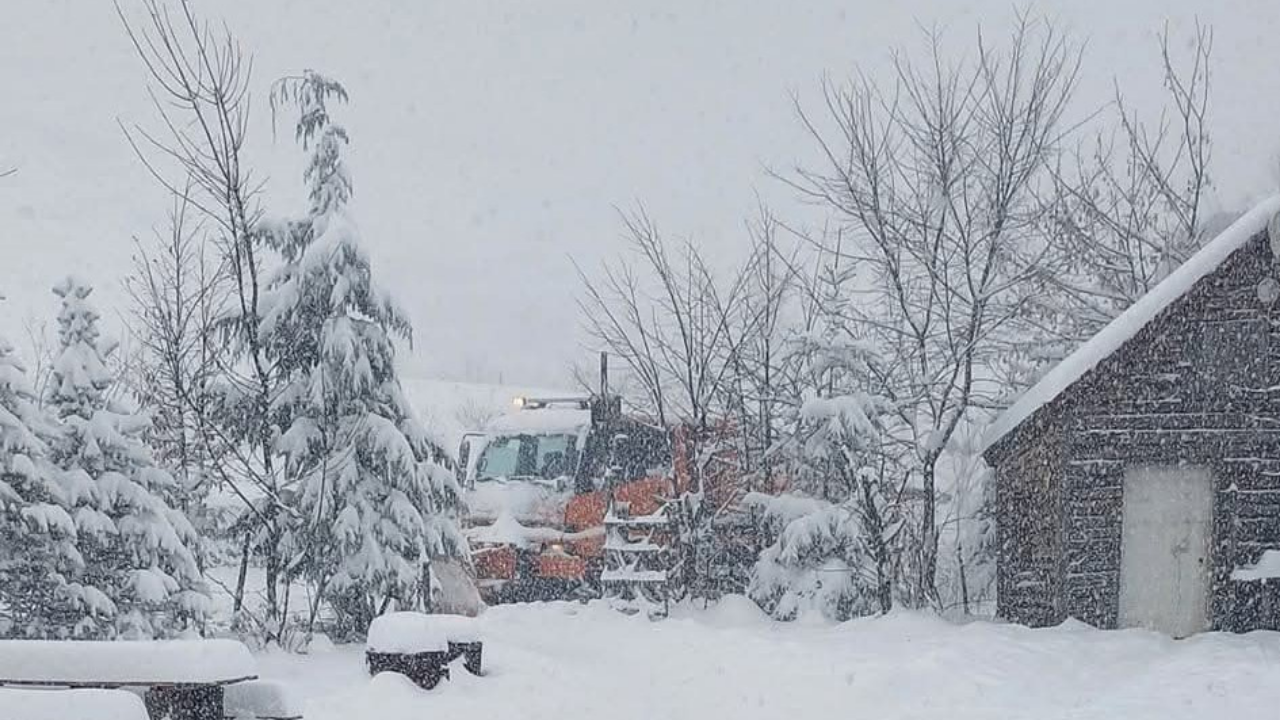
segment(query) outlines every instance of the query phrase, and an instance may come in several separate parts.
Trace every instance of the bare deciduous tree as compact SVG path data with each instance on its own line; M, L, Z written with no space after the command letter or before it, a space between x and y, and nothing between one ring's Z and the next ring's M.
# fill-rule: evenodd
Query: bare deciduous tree
M31 358L30 376L36 397L42 402L46 392L46 387L52 372L52 368L55 357L56 342L50 334L49 323L45 320L29 316L24 320L23 325L30 351L27 356Z
M1070 345L1089 337L1144 294L1198 249L1205 239L1205 199L1210 187L1211 140L1208 125L1211 85L1212 29L1197 24L1187 65L1181 69L1172 49L1172 39L1167 24L1158 41L1168 104L1154 124L1142 121L1117 85L1113 105L1117 127L1095 134L1055 175L1053 230L1060 243L1065 262L1048 267L1044 277L1049 303L1043 308L1048 332L1060 332Z
M216 30L197 18L188 0L164 3L159 0L138 0L145 18L133 24L117 3L117 11L149 76L149 91L163 130L155 133L137 125L124 128L130 143L153 176L175 196L182 196L208 220L213 241L218 245L230 288L230 301L220 329L229 346L217 383L222 408L208 424L238 461L226 477L253 484L266 501L248 503L243 528L257 537L256 545L265 556L268 620L280 617L278 586L283 579L283 529L291 510L283 500L272 441L271 407L277 387L259 338L260 298L263 237L258 228L260 187L243 160L250 107L248 94L253 60L247 56L228 30Z
M994 400L996 389L982 374L1025 313L1031 283L1048 251L1042 233L1046 213L1041 197L1052 188L1051 171L1063 133L1063 115L1077 83L1080 50L1049 24L1020 15L1005 49L992 48L979 31L975 59L959 64L944 55L937 34L922 59L895 54L893 82L885 86L862 75L847 86L824 85L826 126L800 107L801 118L826 160L821 169L800 169L791 184L831 210L844 223L843 246L829 249L852 269L842 291L854 299L844 305L848 325L881 359L868 365L874 382L869 391L887 397L896 409L896 424L887 435L909 452L920 503L920 593L936 601L938 464L953 435L972 410Z
M231 491L240 491L235 483L220 483L218 473L227 463L226 445L209 425L214 415L212 388L223 367L224 355L217 329L227 301L223 263L208 252L202 223L191 216L188 194L174 196L165 233L158 232L151 244L136 240L133 272L124 283L132 302L131 334L137 344L137 367L132 374L134 395L150 412L153 424L151 441L159 460L179 481L179 506L207 533L212 529L203 524L200 501L215 484L228 486ZM197 555L203 566L204 553Z
M734 336L732 317L743 298L747 275L740 270L724 288L694 243L685 242L674 258L655 224L642 211L623 218L631 248L639 262L624 260L603 268L601 280L594 280L579 268L585 295L580 302L591 335L603 346L624 359L644 389L650 409L661 423L681 421L709 428L718 402L729 379L729 358L738 350L743 338Z
M761 204L757 217L747 227L753 248L745 267L746 283L738 309L734 334L742 338L739 351L729 358L733 366L732 402L736 407L744 443L740 452L742 469L747 475L750 491L754 479L758 478L761 489L773 489L776 463L771 450L781 435L785 405L795 394L797 375L789 365L788 336L795 318L789 316L797 290L799 245L786 250L780 244L781 222Z
M589 332L599 345L624 361L642 392L639 401L664 428L680 425L688 457L689 489L676 505L685 535L683 573L686 591L702 594L711 591L700 584L706 579L710 520L728 508L723 498L710 498L705 492L707 479L725 459L725 424L733 414L724 401L730 396L739 355L748 336L740 322L749 275L745 268L734 272L727 283L721 281L694 244L686 241L674 256L653 222L642 211L623 218L635 260L625 258L603 268L600 280L594 280L579 268L584 291L580 304Z

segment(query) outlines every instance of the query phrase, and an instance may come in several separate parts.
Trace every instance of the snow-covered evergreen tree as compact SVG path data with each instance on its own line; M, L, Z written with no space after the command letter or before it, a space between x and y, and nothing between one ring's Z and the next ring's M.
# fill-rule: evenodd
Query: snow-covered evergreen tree
M775 496L752 494L747 500L760 510L766 527L775 540L761 552L752 574L747 594L775 619L792 620L815 613L825 618L838 621L875 612L874 578L868 578L868 569L874 564L866 548L865 533L852 507L798 494Z
M286 457L300 522L297 566L305 570L318 592L338 612L348 631L363 632L372 618L391 607L422 607L431 605L431 558L464 556L468 550L457 524L461 496L444 452L417 421L396 377L394 338L410 338L408 318L373 281L369 258L361 247L359 231L348 211L351 183L342 155L348 140L345 130L330 120L326 101L347 98L341 85L313 72L278 83L272 100L297 103L301 113L296 136L311 154L305 173L311 205L305 218L278 226L272 241L285 262L271 279L263 302L262 340L288 382L275 407L282 433L278 445Z
M58 636L67 633L66 623L73 613L65 588L66 572L82 565L75 544L76 528L67 508L68 498L56 469L49 461L45 439L55 431L50 418L40 409L23 367L8 341L0 337L0 636Z
M186 622L204 615L208 602L190 545L198 540L186 517L167 503L164 496L175 484L170 474L155 466L143 438L149 420L107 399L113 380L104 360L115 347L102 341L97 325L98 315L89 302L92 287L71 277L53 289L62 301L58 319L60 346L47 391L46 403L63 424L51 445L51 456L62 471L67 501L72 509L83 564L63 588L81 612L73 634L91 636L163 636L181 629Z
M781 447L794 475L791 493L778 497L752 495L749 502L762 509L766 527L774 541L760 553L748 592L767 611L779 619L793 619L812 610L834 620L891 609L901 572L901 535L905 529L905 475L894 460L900 449L884 431L884 419L894 408L886 399L857 388L866 383L875 358L866 348L829 323L827 327L798 338L794 350L808 378L806 396L797 403L796 434Z

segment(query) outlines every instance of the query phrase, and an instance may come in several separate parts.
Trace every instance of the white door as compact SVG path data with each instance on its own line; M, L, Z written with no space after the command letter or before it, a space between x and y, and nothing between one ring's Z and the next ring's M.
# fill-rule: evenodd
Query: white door
M1207 605L1209 593L1209 540L1211 532L1213 499L1211 475L1205 468L1157 467L1134 467L1126 471L1123 490L1123 519L1119 600L1119 626L1124 627L1143 627L1184 638L1207 628Z

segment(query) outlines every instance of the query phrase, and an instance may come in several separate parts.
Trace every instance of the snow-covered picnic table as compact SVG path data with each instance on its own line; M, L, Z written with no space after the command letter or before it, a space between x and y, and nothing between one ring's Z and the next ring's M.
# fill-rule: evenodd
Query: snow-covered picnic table
M448 664L461 656L464 660L464 667L473 674L479 675L482 671L482 638L480 628L476 618L444 614L427 614L416 612L394 612L375 618L369 629L365 660L372 675L386 671L401 673L426 689L434 687L440 680L449 678Z
M151 717L160 717L167 711L176 720L223 720L224 686L258 679L256 664L245 645L231 640L109 641L0 640L0 686L8 686L76 689L145 688L145 704Z

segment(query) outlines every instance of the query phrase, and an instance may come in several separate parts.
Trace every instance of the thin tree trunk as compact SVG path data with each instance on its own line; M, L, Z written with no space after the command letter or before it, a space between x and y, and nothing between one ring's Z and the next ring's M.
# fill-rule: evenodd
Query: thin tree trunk
M867 529L876 566L876 592L881 613L889 613L892 609L893 599L892 595L891 556L885 537L884 518L875 502L869 481L864 479L859 483L862 493L863 515L866 521Z
M931 457L925 462L923 470L923 505L921 523L921 567L919 583L920 599L922 603L937 603L936 577L938 540L936 529L936 483L935 478L937 457Z
M233 611L238 614L243 608L247 571L250 555L251 535L246 534L242 546L241 557L233 603Z

